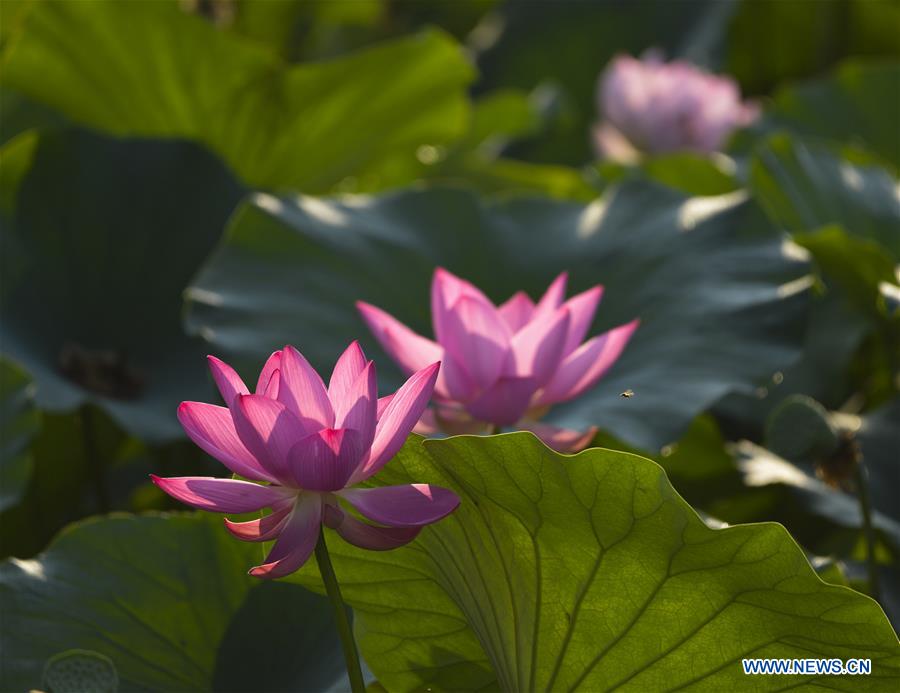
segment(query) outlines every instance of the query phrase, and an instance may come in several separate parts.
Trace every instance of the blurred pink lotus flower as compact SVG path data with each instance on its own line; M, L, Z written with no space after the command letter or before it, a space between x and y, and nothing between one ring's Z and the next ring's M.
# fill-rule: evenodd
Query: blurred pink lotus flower
M502 427L531 430L549 446L563 452L577 451L589 444L597 428L579 432L537 422L552 405L575 398L594 385L617 360L638 325L636 320L583 342L604 289L598 285L565 301L567 273L557 276L537 305L521 290L497 308L477 287L439 267L434 274L431 292L431 310L436 342L419 335L382 310L361 301L356 305L379 343L407 374L427 363L442 360L442 367L434 389L434 407L425 413L415 431L426 435L440 431L450 434L483 433Z
M322 522L351 544L374 550L392 549L412 541L424 525L440 520L458 507L459 498L448 489L421 484L367 488L349 488L375 474L398 452L430 400L440 363L423 364L394 395L377 400L375 363L367 361L360 346L353 341L336 363L327 389L318 374L295 348L288 346L270 356L260 375L253 395L232 368L215 357L208 357L210 370L227 407L197 402L182 402L177 417L192 441L244 480L206 477L151 478L164 492L192 507L218 513L248 513L271 507L271 515L245 522L225 521L227 529L240 540L257 542L277 540L264 562L249 573L262 578L278 578L297 570L305 563L316 546ZM378 525L362 522L341 507L341 500Z
M599 156L629 163L639 158L641 152L655 154L684 150L708 153L719 151L733 131L754 121L758 115L757 105L741 102L738 86L731 78L711 74L685 61L663 62L657 54L650 53L641 60L625 55L618 55L601 76L598 87L598 102L603 121L594 130L595 145Z

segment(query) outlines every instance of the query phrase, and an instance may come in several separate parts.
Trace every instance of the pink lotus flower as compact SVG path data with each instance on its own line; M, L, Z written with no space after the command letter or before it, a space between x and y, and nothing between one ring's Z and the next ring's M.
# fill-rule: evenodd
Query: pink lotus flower
M235 474L250 480L202 477L151 478L163 491L191 507L219 513L248 513L271 507L271 515L245 522L225 521L227 529L240 540L258 542L278 539L262 565L253 568L249 574L270 579L290 574L306 562L316 545L323 521L349 543L372 550L392 549L412 541L423 526L443 518L457 507L460 499L448 489L421 484L368 488L349 488L377 473L399 450L429 402L440 364L424 364L395 394L377 400L375 367L355 341L347 348L335 366L327 389L317 373L297 350L290 346L274 353L265 364L253 395L232 368L214 357L208 358L212 374L227 407L197 402L182 402L177 416L191 440ZM344 501L377 526L360 521L341 507Z
M431 292L431 309L436 342L419 335L382 310L361 301L356 305L379 343L407 374L437 359L443 362L434 390L435 406L424 415L415 431L426 434L441 430L449 434L481 433L507 426L534 431L549 446L561 451L575 451L587 445L597 430L593 428L583 432L557 428L537 421L552 405L575 398L594 385L616 361L639 324L637 320L583 342L603 292L600 285L564 301L568 274L557 277L537 304L521 291L497 308L478 288L439 267L435 272Z
M738 86L732 79L708 73L685 61L662 62L659 56L651 53L641 61L624 54L616 57L601 77L598 90L599 109L604 119L594 130L595 143L599 156L627 162L636 160L641 152L653 154L685 150L708 153L720 150L734 130L749 124L758 116L758 107L741 102Z

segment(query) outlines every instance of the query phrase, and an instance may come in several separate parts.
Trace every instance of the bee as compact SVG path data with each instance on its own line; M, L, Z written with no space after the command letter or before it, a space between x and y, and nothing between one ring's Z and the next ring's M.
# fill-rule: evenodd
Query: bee
M630 398L634 396L634 391L630 389L627 389L621 393L620 396L624 398Z

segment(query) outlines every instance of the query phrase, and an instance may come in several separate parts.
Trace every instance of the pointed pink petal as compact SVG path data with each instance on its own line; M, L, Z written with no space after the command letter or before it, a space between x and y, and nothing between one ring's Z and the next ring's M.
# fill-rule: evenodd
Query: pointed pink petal
M349 543L364 549L375 550L390 550L405 545L414 539L421 532L421 527L384 527L374 526L360 521L351 515L330 505L325 511L332 511L328 526L333 527L342 538Z
M266 486L241 480L206 477L180 477L162 478L151 474L152 481L165 492L181 502L198 509L224 513L241 513L257 511L265 507L270 507L292 496L296 492L277 486Z
M461 279L442 267L438 267L434 272L431 289L431 303L433 327L435 336L438 342L443 344L447 333L448 324L447 320L451 315L458 300L464 296L468 297L494 310L494 305L479 289L469 282Z
M379 398L377 402L377 406L376 419L380 420L384 412L389 404L392 400L395 393Z
M492 423L499 426L506 426L515 424L530 406L530 400L538 386L535 378L527 377L505 376L497 380L496 383L474 400L466 404L466 408L471 415L478 420Z
M436 343L418 334L386 312L365 302L357 301L356 306L362 318L387 354L397 362L404 374L408 375L417 371L429 364L441 359L444 350Z
M263 467L283 483L290 485L293 481L289 459L290 452L295 444L313 431L281 402L270 399L262 395L241 395L236 400L232 415L237 433L243 443L259 461Z
M457 495L448 489L427 484L408 484L404 485L372 488L346 488L337 494L349 502L365 517L381 524L393 527L418 527L438 521L456 509L460 501Z
M536 306L531 320L534 320L539 318L544 319L555 311L563 302L566 291L568 276L568 272L562 272L550 285Z
M265 559L265 563L250 570L249 574L256 577L269 579L282 577L296 571L308 560L314 549L318 540L322 518L322 504L319 494L306 494L301 496L288 522L282 531L275 545Z
M328 395L334 409L337 413L337 402L344 398L346 392L351 388L357 377L365 368L367 361L358 341L353 341L344 351L336 363L331 376L328 387Z
M498 308L498 312L509 328L513 335L531 320L535 305L529 296L520 290Z
M277 350L270 355L263 368L258 379L255 391L256 394L264 394L269 386L269 383L272 376L273 372L280 369L281 354L281 350Z
M283 403L310 427L321 428L331 428L334 423L334 413L324 384L321 378L304 357L293 347L288 345L282 351L281 358L278 400Z
M537 406L547 405L575 398L596 383L618 359L640 322L636 320L591 339L566 357L559 369L533 404Z
M280 387L280 370L277 369L271 372L271 376L263 392L257 394L261 394L270 399L277 400Z
M214 356L207 356L208 365L217 387L226 405L230 406L234 399L239 394L247 394L249 391L239 375L230 366Z
M555 311L547 320L534 320L516 334L511 341L511 357L507 365L507 374L533 378L537 387L544 385L553 375L561 363L570 324L569 309L564 306Z
M521 429L531 431L545 443L548 447L561 453L574 453L581 450L591 443L598 430L596 426L591 426L585 431L579 431L557 427L552 425L539 422L527 422L518 424Z
M569 309L570 315L570 320L568 333L565 345L563 349L563 356L570 354L582 343L591 325L598 305L603 293L603 286L596 286L572 297L563 305Z
M441 346L430 340L417 334L385 312L374 306L361 302L357 302L357 307L365 322L384 350L400 367L404 374L408 376L437 361L444 362L434 389L436 395L448 399L464 400L469 398L474 391L474 385L468 373L454 360L448 357Z
M377 417L377 386L375 364L370 361L358 375L350 386L341 393L336 395L339 399L333 400L333 404L335 412L335 427L355 430L361 434L361 444L364 449L368 450L372 443L374 435Z
M396 392L378 422L368 461L354 472L349 483L355 483L374 474L390 460L402 446L424 411L427 404L431 397L440 364L436 363L419 371L409 378Z
M260 463L243 444L237 434L231 413L228 408L197 402L182 402L177 411L178 419L191 440L207 453L219 461L235 474L252 479L274 481L274 476L265 470Z
M325 429L300 440L292 449L290 455L290 463L296 483L303 489L314 491L328 492L343 488L354 471L359 465L367 451L362 442L362 435L357 431L350 429Z
M445 333L441 341L447 352L460 364L464 364L465 369L472 377L479 389L490 386L499 376L508 355L511 334L506 324L499 316L496 309L490 304L464 294L457 301L446 317Z
M225 528L237 538L243 541L254 542L261 542L270 541L277 537L288 521L293 508L293 503L287 503L283 508L261 518L245 522L234 522L224 517Z

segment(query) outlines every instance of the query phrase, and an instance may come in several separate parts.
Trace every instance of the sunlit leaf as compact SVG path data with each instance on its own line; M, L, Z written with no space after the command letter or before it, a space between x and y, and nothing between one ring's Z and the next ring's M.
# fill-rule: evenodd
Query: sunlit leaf
M434 690L668 690L686 687L712 691L737 690L747 685L740 659L747 657L872 657L872 677L829 677L829 686L841 690L886 690L900 673L900 646L879 605L863 595L821 581L784 528L774 524L740 525L721 530L709 529L671 487L661 469L651 461L625 453L593 448L572 458L551 452L527 432L489 438L461 437L421 444L415 440L378 476L381 485L421 481L453 487L463 500L454 515L426 529L410 547L382 554L356 550L334 538L330 544L345 596L357 611L357 635L372 670L388 690L411 690L426 686ZM315 588L318 582L311 568L298 575L301 581ZM785 682L773 679L760 690L775 690ZM811 678L793 677L792 684L813 683Z
M418 146L450 140L462 133L468 111L464 89L473 73L455 42L439 32L428 31L325 62L290 67L262 45L219 30L198 17L185 14L174 0L127 3L110 2L38 3L26 15L22 33L8 46L3 73L4 82L37 102L59 110L74 121L119 135L190 138L204 143L224 158L246 183L254 186L294 187L309 191L325 191L348 176L362 174L366 167L398 154L412 158Z

